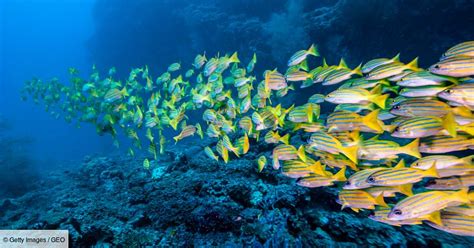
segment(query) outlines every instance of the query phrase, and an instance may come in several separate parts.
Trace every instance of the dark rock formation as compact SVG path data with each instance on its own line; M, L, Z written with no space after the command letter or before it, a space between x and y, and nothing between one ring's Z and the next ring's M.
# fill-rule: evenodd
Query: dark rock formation
M253 151L239 160L233 160L226 164L209 160L201 151L200 146L189 145L176 147L153 163L149 171L141 167L141 159L131 159L127 157L87 157L77 170L64 173L53 173L46 179L38 183L37 189L15 199L0 200L0 229L68 229L73 247L88 247L94 245L110 245L114 247L136 247L140 246L167 247L216 246L293 247L337 247L341 246L386 247L441 247L450 245L469 246L474 240L435 230L427 226L395 227L378 223L367 218L364 213L358 215L350 210L340 211L340 207L335 201L337 188L311 189L299 187L291 180L280 175L268 168L262 173L256 173L255 159L257 154ZM183 156L187 162L182 165Z

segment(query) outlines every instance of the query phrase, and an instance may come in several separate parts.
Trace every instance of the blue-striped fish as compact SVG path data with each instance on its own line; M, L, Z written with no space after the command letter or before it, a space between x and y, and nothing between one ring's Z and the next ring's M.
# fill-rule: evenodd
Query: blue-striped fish
M200 54L196 55L196 56L194 60L193 65L196 69L201 69L201 67L205 64L207 60L205 54L203 55Z
M450 106L443 102L442 101L426 99L408 99L410 100L405 100L398 103L392 106L390 113L399 116L411 117L424 116L435 116L440 117L444 116L450 112L451 110Z
M400 62L394 62L390 63L377 67L373 70L368 73L366 77L369 80L378 80L388 78L399 74L404 72L406 70L416 71L420 71L421 70L418 66L418 58L415 58L415 59L408 63L409 64L404 64Z
M474 75L474 57L468 56L453 56L439 62L429 67L429 71L435 74L456 77L466 77Z
M357 75L362 76L361 65L358 66L352 70L348 68L343 68L332 71L325 77L322 83L324 85L333 85L338 84L342 82L351 78L352 76Z
M436 168L434 164L431 168L427 170L423 170L411 168L404 167L403 159L397 166L393 168L389 168L382 170L376 172L367 177L367 183L373 186L396 186L415 183L420 181L424 178L429 177L439 177Z
M457 235L466 236L474 236L474 217L456 213L445 211L441 211L441 223L437 224L432 222L428 222L428 226L429 225L434 228L447 232Z
M444 178L434 179L429 180L424 186L425 188L435 190L457 190L468 187L474 186L474 173L467 173L469 174L458 176L448 177ZM472 209L474 215L474 208L473 210Z
M289 67L297 65L301 63L306 59L308 55L319 56L319 54L317 50L317 48L313 43L308 50L302 50L298 51L291 56L287 64Z
M309 146L312 148L328 152L333 154L337 154L341 153L348 157L352 161L357 164L357 156L358 146L343 146L341 142L333 136L323 131L313 132L308 142Z
M367 103L371 102L374 103L381 108L385 108L386 101L388 97L388 93L383 95L380 92L381 88L378 86L371 91L361 88L338 89L326 95L325 100L326 101L337 104L349 103L356 104Z
M423 153L444 153L456 151L460 151L468 149L474 149L474 138L467 135L458 134L456 137L447 136L443 135L432 136L423 138L420 142L419 151Z
M433 86L439 86L446 82L455 83L457 83L458 80L454 78L445 76L437 75L432 73L428 71L422 70L424 71L413 72L407 75L400 79L397 83L397 85L405 87L410 87Z
M376 68L381 66L384 65L396 62L399 62L399 58L400 54L399 53L390 59L386 58L379 58L371 60L364 64L361 69L364 74L366 74L370 72Z
M264 75L265 87L266 88L273 90L279 90L288 87L288 85L284 76L275 69L271 71L269 70L267 70Z
M334 184L334 182L340 181L344 181L346 180L345 173L346 169L344 167L335 174L334 175L328 172L323 172L327 175L321 175L314 173L304 177L299 178L297 182L296 183L301 186L306 187L312 188L325 186L329 186Z
M374 197L368 193L362 190L348 190L344 189L339 192L338 197L343 209L347 207L351 208L353 211L357 212L361 209L375 209L375 205L379 205L381 206L388 207L383 198L383 194L377 195L379 196Z
M458 103L462 105L470 107L471 110L474 110L474 83L464 83L466 84L462 84L446 89L437 95L439 96L439 97L446 100Z
M406 154L417 158L421 157L418 147L419 143L419 139L416 139L410 143L404 146L400 146L399 144L394 141L388 140L370 139L363 141L358 151L358 156L360 159L375 160L384 159L397 158L399 154Z
M442 55L441 60L443 60L447 59L451 57L458 56L469 56L474 57L474 41L467 41L456 45L450 48Z
M402 220L389 220L387 217L390 212L391 208L383 207L378 207L371 216L369 214L369 218L376 221L387 224L395 226L410 225L418 225L423 223L423 221L432 221L430 222L441 224L440 212L439 211L431 213L431 214L417 218Z
M422 193L417 194L413 196L405 198L396 204L392 209L388 215L388 220L403 220L417 218L427 215L440 210L449 206L455 206L470 202L468 198L468 188L456 192L450 191L430 191Z
M330 114L327 118L326 126L327 126L329 132L336 132L349 131L360 130L364 131L382 133L383 131L382 127L383 123L377 119L379 110L375 110L365 116L362 116L356 113L351 112L347 111L337 111Z
M430 136L435 135L439 133L443 130L445 130L453 137L457 136L456 129L456 123L454 117L452 113L448 113L445 117L426 116L414 117L404 120L397 124L397 126L394 131L391 135L394 137L403 138L418 138Z

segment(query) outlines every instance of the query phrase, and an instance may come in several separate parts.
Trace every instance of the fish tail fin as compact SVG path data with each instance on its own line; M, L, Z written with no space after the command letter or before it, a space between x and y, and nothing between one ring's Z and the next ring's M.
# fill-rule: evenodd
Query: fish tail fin
M407 196L413 196L413 192L412 190L413 184L404 184L406 185L402 185L398 186L398 188L400 192L401 193Z
M414 59L406 65L407 68L412 70L415 71L420 71L420 68L418 68L418 57L417 57Z
M424 171L424 175L427 177L432 177L439 178L439 174L438 174L436 166L436 162L433 162L433 165L428 169Z
M384 200L383 192L381 193L376 197L374 197L375 204L378 205L385 207L389 207L388 206Z
M367 115L362 118L362 123L366 126L378 132L383 132L383 130L378 120L378 115L380 111L380 109L376 109L378 110L373 111Z
M313 108L311 104L308 104L307 108L306 109L307 118L309 123L313 122Z
M174 136L173 138L175 141L176 144L179 140L179 134L178 136Z
M347 147L341 146L340 151L347 157L356 164L358 163L357 156L358 150L358 146L351 146Z
M352 70L352 71L354 74L362 76L363 74L361 68L362 68L362 64L359 64L357 67Z
M319 53L316 45L314 44L312 44L307 51L307 55L308 54L315 56L319 56Z
M303 70L306 71L310 70L309 69L306 58L305 60L300 63L298 67Z
M399 62L400 53L397 53L391 60L395 62Z
M322 166L320 161L318 161L314 163L309 166L310 171L314 173L319 175L324 176L325 174L324 168Z
M297 153L298 157L304 162L306 162L307 158L306 157L305 149L303 145L302 145L298 148Z
M465 163L469 165L472 165L473 164L474 156L474 155L469 155L460 159Z
M443 224L441 220L440 213L440 211L436 211L432 213L427 216L427 220L439 226L443 226Z
M240 63L240 61L238 57L238 53L236 52L235 51L229 59L230 62L236 63Z
M125 87L120 91L123 97L128 97L129 95L129 94L126 87Z
M289 134L287 134L282 137L280 139L281 142L287 145L289 145L289 138L290 138Z
M342 57L338 66L338 68L348 68L348 67L344 59Z
M462 188L462 189L456 192L452 193L452 195L451 196L454 201L456 201L464 203L471 203L474 199L471 198L474 198L474 197L469 195L469 189L467 186L466 188Z
M442 120L442 125L444 129L448 131L449 135L453 137L456 137L457 132L456 131L456 124L453 113L449 112Z
M470 135L474 136L474 125L470 124L466 124L468 125L458 126L458 129L469 134Z
M385 94L383 95L374 95L371 100L372 102L378 106L383 109L385 109L386 105L387 97L388 99L389 94Z
M402 147L401 146L402 153L418 158L421 158L421 155L419 151L419 138L416 139L408 144Z
M336 181L346 181L347 179L345 175L346 169L346 167L343 167L342 169L337 172L337 173L333 175L333 179Z

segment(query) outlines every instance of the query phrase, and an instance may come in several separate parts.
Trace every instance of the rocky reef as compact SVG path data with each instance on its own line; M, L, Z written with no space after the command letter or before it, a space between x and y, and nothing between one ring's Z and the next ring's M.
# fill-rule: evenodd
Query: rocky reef
M451 247L469 247L474 242L473 238L458 236L436 230L424 225L395 227L376 222L367 218L367 213L357 214L348 209L340 212L340 206L335 201L337 194L336 187L310 189L297 186L292 179L288 179L276 171L266 169L261 173L256 173L257 167L254 160L263 153L270 153L270 149L263 144L256 146L243 158L226 163L209 160L202 151L204 146L210 144L203 142L198 145L192 142L174 147L152 164L148 171L141 166L142 159L118 156L103 157L99 156L87 157L80 164L68 167L78 169L57 171L35 184L35 189L20 197L0 199L0 229L68 229L73 247L175 247L235 247L249 246L256 247Z

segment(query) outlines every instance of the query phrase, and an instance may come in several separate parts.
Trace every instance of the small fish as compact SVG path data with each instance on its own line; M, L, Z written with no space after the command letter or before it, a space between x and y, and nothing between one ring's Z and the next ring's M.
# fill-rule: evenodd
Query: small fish
M377 167L379 168L374 168L361 170L355 173L351 176L350 176L346 182L343 187L345 189L363 189L372 187L372 186L369 182L368 184L367 178L374 173L385 169L387 169L383 167Z
M408 100L404 100L392 106L389 113L399 116L411 117L426 116L431 116L442 117L449 113L452 109L447 104L441 101L436 100L424 99L412 99Z
M473 164L474 156L474 155L469 155L465 157L459 158L455 156L451 155L432 155L430 156L426 156L419 159L414 162L410 165L410 167L418 169L426 170L430 168L433 163L435 163L437 169L442 169L450 167L459 164L466 164L468 165Z
M273 168L275 169L279 169L280 165L278 160L284 160L282 161L289 160L294 160L298 158L302 159L305 162L306 158L304 154L304 149L300 149L304 146L301 146L298 150L293 146L292 145L280 144L273 149L273 156L272 154L273 160Z
M388 207L384 200L382 193L376 197L374 197L368 193L362 190L348 190L344 189L339 192L338 198L342 205L342 209L349 207L354 211L358 213L360 209L375 209L375 205L379 205L384 207Z
M424 70L423 71L413 72L407 75L400 79L397 83L397 85L405 87L411 87L434 86L439 86L446 82L455 83L459 82L458 81L457 79L450 77L443 76L434 74Z
M439 177L438 173L434 164L427 170L423 170L412 168L408 168L404 167L403 159L397 166L393 168L389 168L382 170L376 172L367 177L367 183L374 186L396 186L408 184L412 184L420 181L424 178L429 177Z
M302 50L298 51L291 56L287 64L289 67L297 65L301 63L306 59L308 55L319 56L319 54L317 50L317 48L313 43L308 50Z
M424 186L425 188L435 190L457 190L468 187L474 186L474 173L470 173L472 174L468 174L460 176L455 176L446 178L432 179L427 182Z
M420 152L418 148L419 144L419 139L416 139L410 143L404 146L401 146L397 143L393 141L389 140L370 139L362 141L360 148L359 147L358 157L362 159L373 160L385 159L390 158L397 158L399 154L406 154L417 158L421 158Z
M253 71L256 63L257 63L257 58L256 53L254 53L252 58L249 62L247 66L247 68L246 68L249 73Z
M359 65L359 66L352 70L348 68L343 68L330 72L324 79L322 83L322 85L333 85L338 84L342 82L351 78L352 76L357 75L362 76L361 65Z
M284 76L275 69L276 70L270 71L266 71L264 75L265 75L265 88L267 88L273 90L279 90L288 87L288 85Z
M205 154L210 158L216 161L218 161L218 157L217 157L209 146L206 146L204 149Z
M333 136L323 131L313 132L312 134L308 142L308 143L312 148L328 152L333 154L337 154L341 153L348 157L352 161L357 164L357 156L358 146L343 146L341 142Z
M231 151L238 157L240 156L239 152L237 147L236 147L231 143L230 138L226 135L224 134L222 137L222 143L224 147Z
M427 222L431 227L447 232L457 235L465 236L469 236L474 237L474 217L452 212L442 211L441 216L441 221L437 224L433 222Z
M373 196L374 197L378 196L379 194L383 194L384 197L395 197L397 192L398 193L403 194L407 196L411 196L413 195L412 188L413 184L403 184L405 185L389 186L371 187L364 190Z
M110 103L116 102L116 101L120 100L129 95L126 88L125 87L121 90L117 89L118 88L113 88L107 91L104 97L105 102Z
M439 62L429 67L429 71L432 73L446 76L459 77L466 77L474 75L474 57L468 56L453 56Z
M469 56L474 57L474 41L466 41L468 42L463 42L454 46L450 48L445 52L441 58L441 60L444 60L451 57L458 56Z
M169 64L168 71L170 72L174 72L180 69L181 68L181 64L179 63L174 63L170 65Z
M443 130L446 130L451 137L456 137L456 126L457 126L452 113L448 113L445 117L441 118L440 117L428 116L413 117L409 119L401 121L397 126L394 131L391 135L394 137L403 138L417 138L426 137L438 134Z
M308 100L308 103L312 103L317 104L324 102L324 100L325 96L321 94L316 94L312 95Z
M267 163L267 161L266 157L262 155L262 156L259 157L257 161L258 167L258 172L262 172L265 167Z
M289 70L285 75L286 80L289 82L293 82L304 81L312 76L307 72L296 69L297 70Z
M399 62L399 58L400 54L399 53L390 59L386 58L379 58L371 60L364 64L361 69L364 74L366 74L370 72L376 68L381 66L384 65L396 62Z
M196 133L197 129L196 127L192 125L188 125L183 128L179 135L173 137L176 143L177 142L182 139L186 137L192 136Z
M378 114L380 110L375 110L365 116L361 116L356 113L345 111L336 111L332 113L327 117L326 124L329 132L334 132L351 131L365 129L362 131L368 131L373 130L378 133L383 133L382 127L383 123L378 120Z
M437 95L439 97L446 100L458 103L462 105L467 106L472 110L474 109L474 83L465 83L467 84L462 84L446 89Z
M442 135L432 136L423 138L420 142L419 151L423 153L444 153L456 151L460 151L468 149L474 149L474 139L468 136L459 134L455 137L448 136Z
M289 112L288 117L289 120L296 123L306 122L311 123L313 120L313 116L317 116L315 117L318 118L320 113L320 109L319 105L311 103L306 103L305 105L299 106L294 108Z
M430 191L422 193L417 194L406 198L397 203L392 209L388 215L388 220L403 220L417 218L427 215L440 210L449 206L456 206L460 205L464 203L469 203L468 194L468 189L461 189L463 190L452 192L454 191Z
M380 92L381 88L378 86L371 91L361 88L338 89L326 95L325 100L326 101L337 104L349 103L356 104L366 103L370 102L374 103L381 108L385 108L386 101L388 97L388 94L381 95Z
M334 184L334 182L345 181L346 179L345 174L346 170L347 169L343 168L342 169L337 172L337 173L333 175L328 172L324 172L328 175L323 176L315 173L316 174L311 174L308 176L299 178L296 183L301 186L306 187L313 188L325 186L330 186Z
M197 54L194 60L193 65L197 70L201 69L201 67L205 64L207 60L205 55L198 54L198 56Z
M285 136L280 136L277 131L268 131L266 135L264 137L266 143L271 144L276 144L280 142L281 142L284 144L289 145L289 134L283 135Z
M251 134L252 132L253 127L253 123L250 117L246 116L239 120L239 127L243 129L247 134Z
M239 153L240 154L246 154L248 151L250 147L249 140L247 135L245 132L244 136L237 139L236 144L237 149L238 147Z
M418 58L415 58L415 59L408 63L409 64L404 64L400 62L394 62L377 67L371 71L367 74L366 79L371 80L378 80L391 77L399 74L406 70L418 71L422 71L418 67Z
M400 90L399 94L402 96L409 97L433 97L437 96L437 94L447 89L449 87L440 85L441 86L425 86L413 88L405 88L401 90Z
M228 151L226 147L223 144L222 140L219 140L216 145L216 150L219 155L223 158L224 163L228 163L229 157Z
M301 160L297 159L299 160L287 160L283 162L282 170L282 174L288 177L297 179L298 178L303 177L307 177L313 174L319 175L322 176L328 176L327 172L324 169L320 162L321 161L315 161L311 159L312 160L311 162L307 161L305 162Z
M371 216L369 214L369 218L376 221L387 224L395 226L410 225L418 225L423 223L423 221L430 221L432 222L441 224L440 212L439 211L431 213L431 214L417 218L402 220L390 220L386 217L390 212L391 208L387 207L378 207Z

